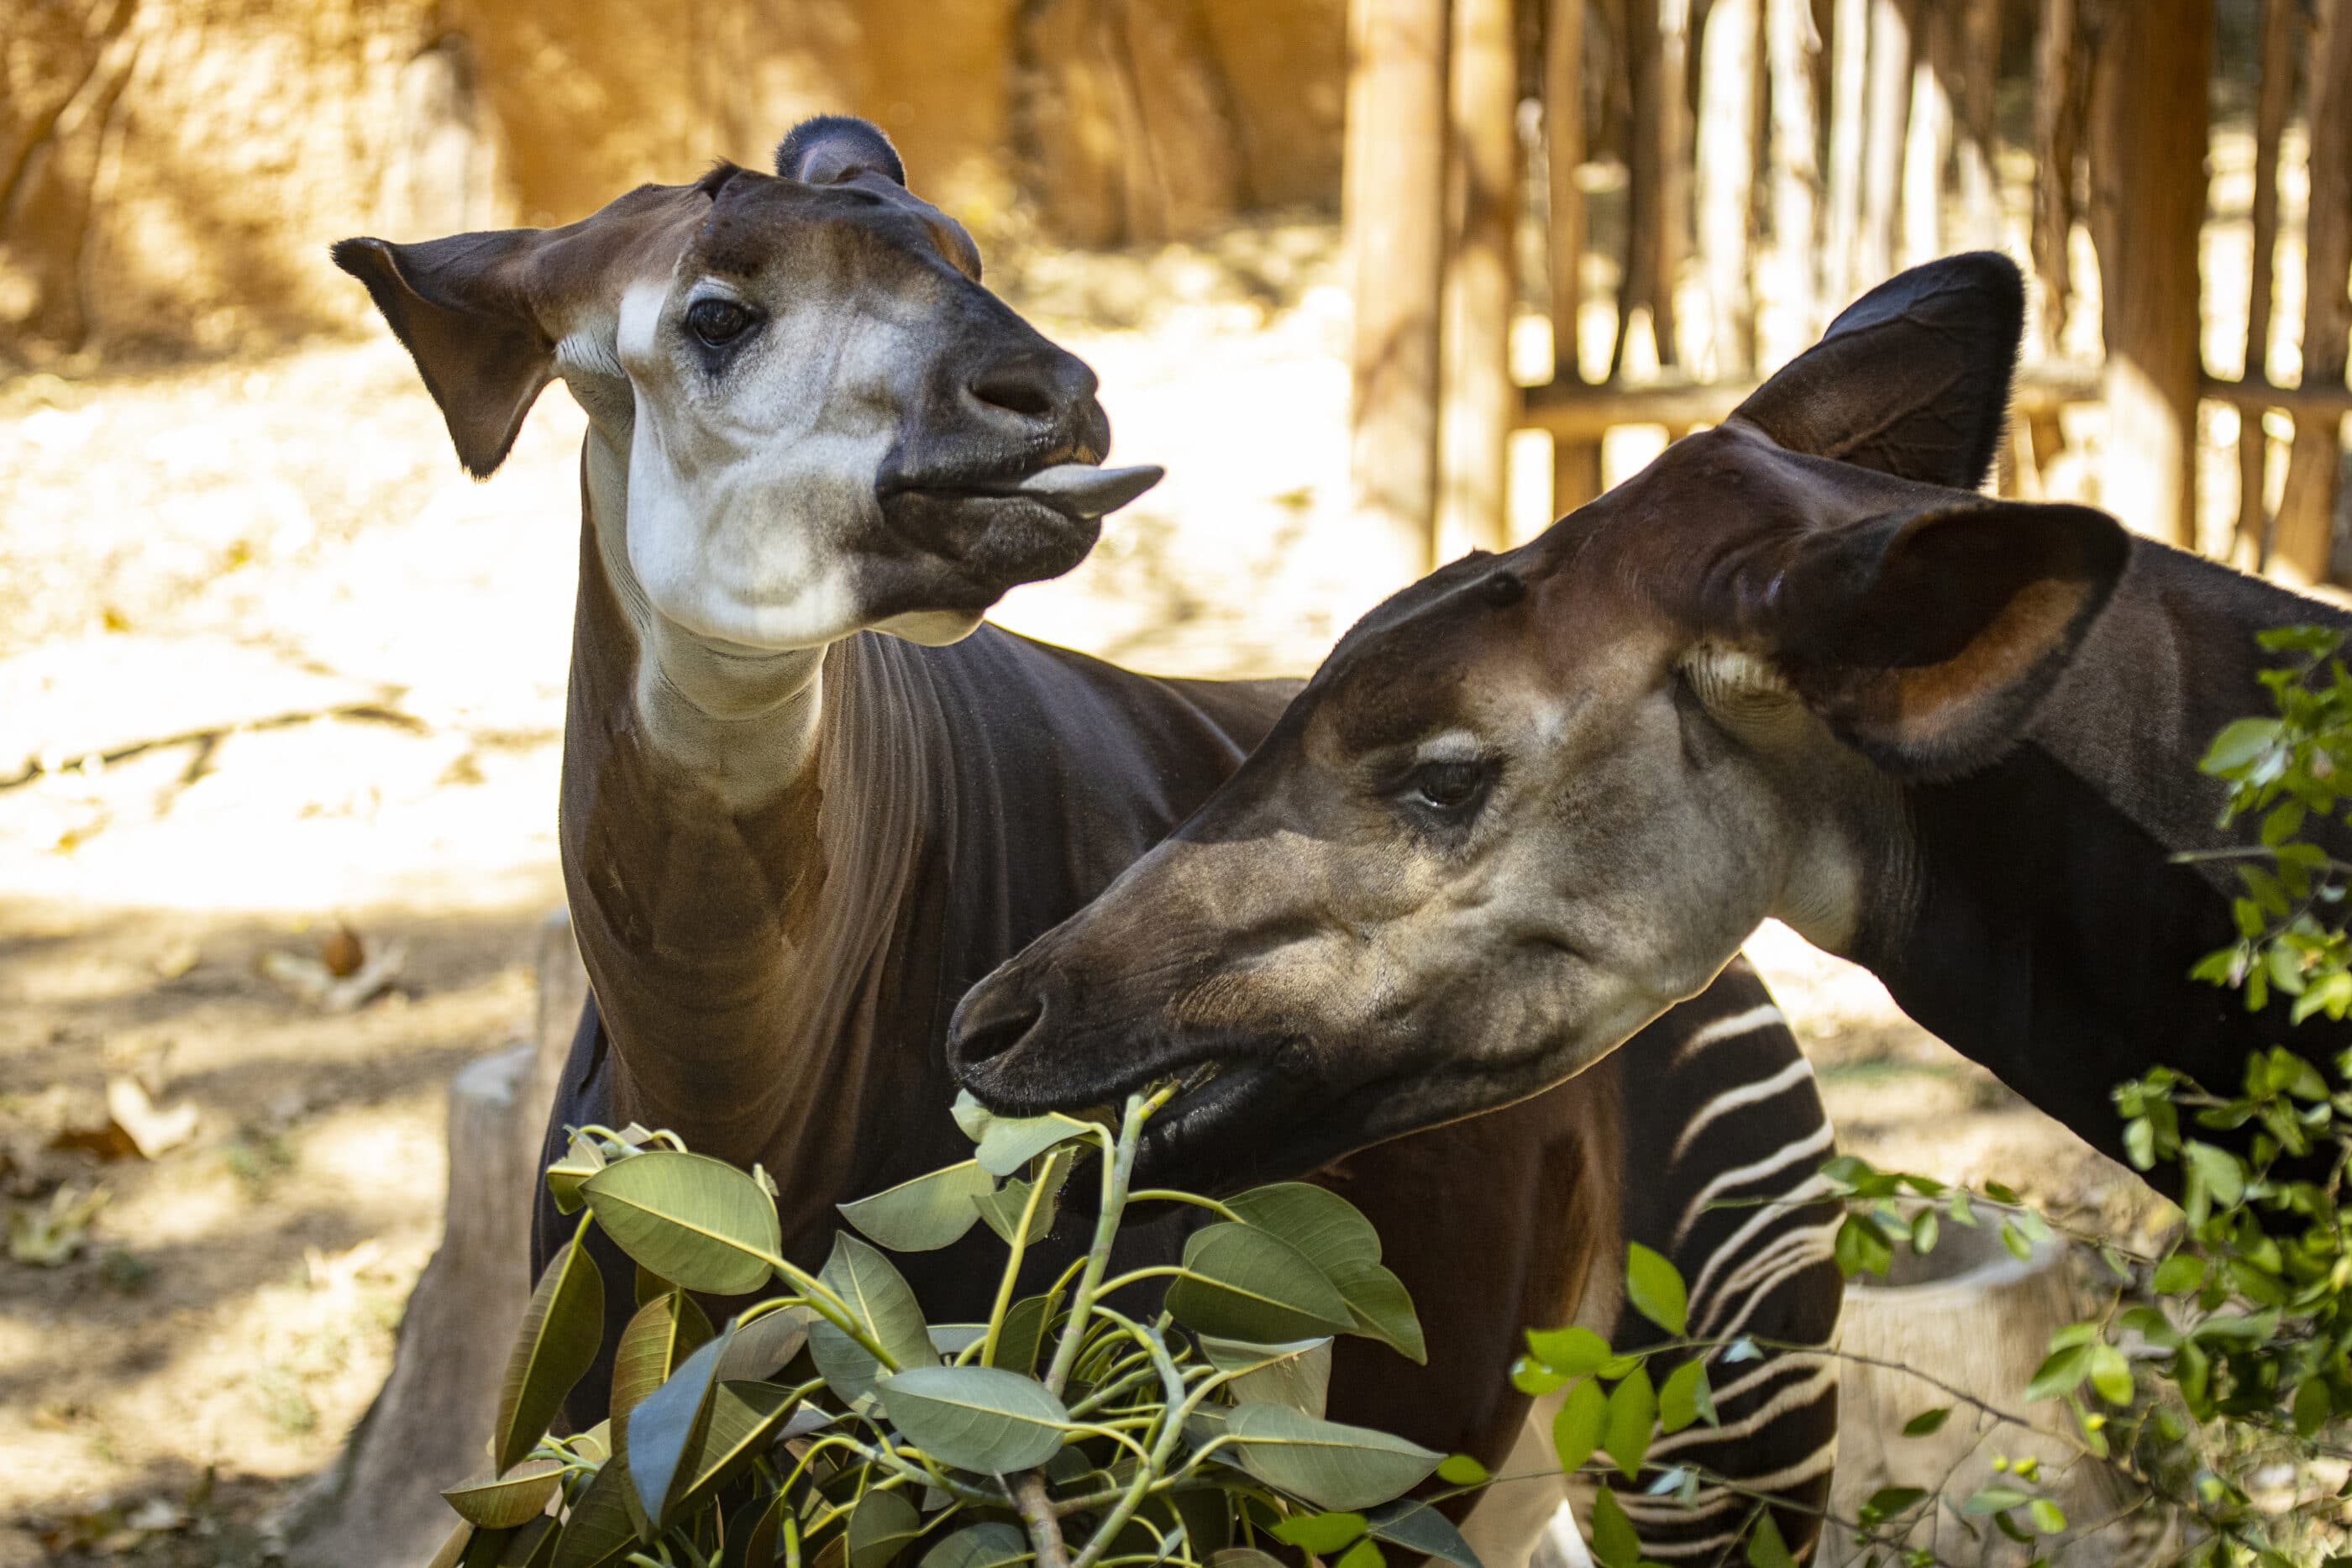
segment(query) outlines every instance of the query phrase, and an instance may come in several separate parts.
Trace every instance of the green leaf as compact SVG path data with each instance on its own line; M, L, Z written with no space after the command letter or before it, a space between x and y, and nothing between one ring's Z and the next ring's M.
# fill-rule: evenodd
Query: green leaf
M1263 1552L1244 1546L1216 1550L1208 1559L1208 1568L1289 1568L1281 1560Z
M1092 1133L1095 1125L1055 1113L1042 1116L1014 1119L996 1118L987 1124L975 1155L979 1167L993 1177L1011 1176L1035 1156L1058 1145Z
M2202 772L2218 775L2246 767L2279 740L2284 726L2280 718L2248 717L2233 721L2220 730L2199 766Z
M1880 1489L1870 1497L1865 1506L1882 1520L1894 1517L1926 1499L1930 1494L1923 1488L1896 1486Z
M2292 1417L2297 1435L2307 1438L2316 1433L2327 1421L2332 1412L2332 1400L2326 1385L2319 1378L2306 1379L2297 1389L2292 1406Z
M946 1537L924 1554L919 1568L1004 1568L1030 1555L1029 1541L1020 1528L997 1520L971 1525Z
M1335 1568L1386 1568L1386 1559L1375 1542L1368 1538L1358 1542L1339 1559Z
M1671 1335L1684 1334L1687 1325L1687 1301L1685 1283L1676 1267L1660 1253L1638 1242L1629 1243L1626 1269L1626 1292L1633 1305L1646 1318Z
M2203 1259L2187 1252L2175 1252L2157 1267L2152 1279L2152 1289L2159 1294L2180 1294L2194 1291L2201 1286L2206 1277L2207 1266Z
M1771 1511L1767 1508L1759 1513L1755 1527L1745 1546L1745 1559L1749 1568L1795 1568L1795 1564Z
M1602 1447L1628 1479L1636 1478L1649 1444L1656 1414L1656 1400L1647 1368L1636 1368L1622 1380L1610 1395Z
M1939 1223L1937 1212L1933 1207L1923 1207L1914 1216L1910 1228L1910 1245L1914 1254L1924 1255L1932 1252L1939 1237Z
M584 1228L548 1265L531 1297L509 1360L499 1398L493 1462L502 1475L528 1458L546 1432L567 1395L593 1363L603 1333L604 1281L583 1244Z
M1045 1189L1031 1217L1024 1244L1034 1243L1050 1233L1057 1213L1060 1190L1072 1163L1066 1150L1047 1163L1035 1184L1018 1178L1008 1179L993 1192L972 1198L975 1212L1008 1245L1012 1245L1023 1215L1026 1212L1033 1186L1041 1186Z
M1279 1540L1317 1556L1330 1556L1365 1534L1368 1523L1364 1513L1350 1511L1324 1511L1317 1513L1289 1516L1276 1525L1271 1532Z
M1596 1332L1580 1325L1550 1330L1528 1330L1525 1340L1536 1356L1566 1377L1586 1376L1612 1358L1612 1352L1607 1342Z
M2020 1261L2030 1261L2032 1254L2032 1244L2017 1224L2010 1219L2003 1219L2000 1228L2000 1237L2005 1248Z
M1323 1420L1281 1405L1249 1403L1234 1406L1227 1416L1226 1433L1236 1446L1241 1467L1258 1479L1325 1509L1359 1510L1390 1500L1416 1485L1433 1470L1444 1456L1389 1434Z
M761 1381L721 1381L713 1397L705 1433L697 1448L691 1480L678 1491L677 1511L687 1514L737 1479L778 1442L828 1423L834 1416L799 1400L793 1389Z
M766 1283L782 1244L774 1203L750 1175L719 1160L670 1150L649 1150L606 1166L582 1187L599 1225L635 1260L686 1289L718 1295L746 1295Z
M967 1137L977 1144L998 1119L993 1113L989 1111L966 1089L960 1089L951 1106L951 1115Z
M1951 1414L1951 1407L1934 1407L1921 1412L1907 1421L1902 1429L1903 1435L1908 1437L1923 1437L1932 1435L1942 1427Z
M569 1215L576 1212L584 1201L579 1194L580 1186L606 1164L601 1149L594 1140L579 1134L571 1141L564 1157L546 1170L545 1180L560 1214Z
M2195 1172L2202 1177L2215 1202L2224 1207L2234 1206L2243 1197L2244 1167L2236 1156L2210 1144L2197 1140L2183 1140L2183 1154Z
M1354 1322L1344 1299L1315 1264L1292 1245L1269 1231L1247 1225L1229 1222L1207 1226L1187 1239L1182 1264L1186 1271L1168 1291L1164 1307L1181 1322L1198 1332L1222 1338L1271 1343L1310 1338L1352 1329Z
M1600 1446L1607 1424L1608 1398L1595 1379L1587 1378L1572 1388L1555 1415L1552 1431L1554 1447L1564 1472L1573 1473L1581 1468Z
M851 1514L847 1532L848 1568L883 1568L908 1541L920 1534L924 1527L918 1508L898 1491L868 1490Z
M1329 1275L1354 1264L1378 1264L1382 1255L1379 1237L1368 1220L1344 1198L1328 1189L1304 1183L1291 1182L1257 1186L1228 1201L1228 1206L1248 1224L1280 1236Z
M2129 1404L2134 1395L2134 1382L2129 1364L2120 1350L2105 1343L2092 1346L2088 1368L2089 1378L2095 1392L2108 1403L2121 1406Z
M616 1346L608 1410L615 1427L625 1427L627 1416L635 1406L665 1383L680 1363L716 1336L700 1306L682 1291L671 1291L646 1303L632 1316Z
M781 1490L768 1493L764 1498L756 1495L727 1521L725 1531L726 1546L720 1568L774 1568L780 1555L780 1520L786 1495Z
M1417 1364L1427 1364L1427 1354L1423 1333L1409 1292L1399 1277L1381 1264L1358 1261L1339 1265L1326 1276L1339 1291L1355 1326L1353 1333L1382 1342Z
M499 1557L500 1568L550 1568L559 1542L560 1523L553 1516L542 1516L528 1521L511 1533Z
M1440 1479L1455 1486L1475 1486L1482 1484L1490 1479L1487 1468L1469 1455L1457 1453L1450 1456L1439 1465L1437 1471Z
M1236 1402L1282 1403L1320 1417L1326 1411L1332 1359L1332 1341L1328 1337L1277 1345L1261 1345L1201 1335L1202 1350L1215 1369L1240 1374L1227 1386Z
M2013 1487L1995 1485L1982 1488L1959 1505L1961 1513L1972 1515L1995 1514L2021 1506L2029 1500L2029 1494Z
M2074 1391L2089 1373L2090 1347L2084 1345L2071 1345L2053 1353L2042 1362L2024 1390L2023 1398L2030 1403L2050 1399Z
M1370 1511L1369 1518L1369 1533L1421 1555L1459 1568L1483 1568L1478 1557L1454 1524L1433 1506L1423 1501L1406 1498Z
M441 1493L462 1519L483 1530L509 1530L541 1514L560 1489L563 1467L560 1461L551 1459L526 1460L504 1474L481 1476Z
M1037 1467L1065 1444L1071 1417L1060 1400L1039 1382L1013 1373L983 1366L917 1366L884 1380L882 1389L892 1423L930 1456L956 1468L989 1474L1003 1474Z
M721 1383L769 1380L793 1360L805 1343L808 1328L816 1316L812 1309L799 1306L772 1310L747 1322L739 1319L728 1350L720 1362L717 1375Z
M1000 1331L996 1353L990 1364L1025 1375L1032 1372L1044 1340L1053 1302L1047 1296L1040 1295L1023 1298L1011 1304Z
M1675 1366L1658 1390L1658 1419L1664 1431L1670 1434L1683 1430L1697 1419L1707 1392L1704 1361L1696 1356Z
M732 1332L731 1328L689 1354L660 1386L644 1397L616 1426L622 1458L629 1468L641 1514L654 1524L656 1533L669 1526L672 1504L683 1496L692 1479L694 1459L708 1431L717 1386L716 1369Z
M869 1197L836 1206L843 1217L882 1247L899 1252L935 1250L959 1240L981 1216L973 1202L994 1194L996 1181L974 1161L966 1161L919 1177Z
M602 1568L619 1562L637 1544L636 1531L625 1499L633 1490L625 1461L616 1456L601 1467L583 1493L567 1512L551 1568Z
M841 1231L820 1277L842 1300L870 1337L906 1370L938 1363L919 1306L909 1287L886 1255L852 1234ZM852 1408L872 1410L881 1403L875 1385L886 1370L856 1341L828 1321L821 1319L811 1325L809 1346L817 1369L837 1397Z
M2054 1534L2063 1531L2067 1526L2067 1518L2058 1503L2048 1498L2034 1499L2029 1505L2028 1512L2036 1529L2045 1534Z
M1635 1568L1641 1560L1641 1544L1637 1534L1614 1495L1607 1487L1596 1490L1591 1511L1593 1554L1605 1568Z

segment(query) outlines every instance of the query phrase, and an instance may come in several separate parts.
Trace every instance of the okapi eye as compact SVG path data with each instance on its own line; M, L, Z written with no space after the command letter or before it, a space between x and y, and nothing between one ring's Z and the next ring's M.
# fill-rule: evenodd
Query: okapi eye
M1492 774L1486 762L1475 759L1433 760L1416 767L1408 778L1406 792L1412 802L1432 811L1449 816L1464 815L1483 799Z
M688 329L698 340L710 347L719 347L734 340L760 319L756 311L734 300L713 297L696 301L686 311L685 319Z

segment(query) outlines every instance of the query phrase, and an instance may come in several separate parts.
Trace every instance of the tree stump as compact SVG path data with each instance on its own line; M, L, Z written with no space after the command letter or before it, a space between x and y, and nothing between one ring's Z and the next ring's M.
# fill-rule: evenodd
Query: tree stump
M409 1297L399 1329L391 1374L334 1466L298 1505L289 1526L288 1561L318 1568L411 1568L428 1560L453 1521L439 1492L488 1468L487 1448L504 1368L530 1293L530 1222L545 1118L588 988L566 915L560 911L542 923L538 956L538 1039L478 1058L459 1071L451 1083L447 1138L449 1171L444 1238Z

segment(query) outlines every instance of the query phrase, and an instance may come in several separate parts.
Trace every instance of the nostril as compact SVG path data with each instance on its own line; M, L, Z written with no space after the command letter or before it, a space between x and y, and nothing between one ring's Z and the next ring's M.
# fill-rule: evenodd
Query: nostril
M1016 985L984 985L968 996L957 1010L950 1028L949 1054L959 1079L966 1078L971 1071L1012 1051L1043 1019L1046 1008L1044 998Z
M982 372L968 383L968 391L980 402L1026 419L1042 420L1053 417L1057 409L1054 379L1045 367L1028 360L1001 362Z

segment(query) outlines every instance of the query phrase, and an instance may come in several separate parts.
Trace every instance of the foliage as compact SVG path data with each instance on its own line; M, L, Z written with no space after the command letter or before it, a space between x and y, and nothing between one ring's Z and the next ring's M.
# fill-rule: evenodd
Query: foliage
M1110 1568L1135 1563L1265 1568L1285 1545L1355 1568L1383 1568L1382 1543L1479 1568L1459 1534L1430 1503L1485 1479L1475 1462L1324 1417L1334 1335L1361 1333L1421 1359L1420 1325L1367 1220L1336 1194L1297 1183L1261 1187L1223 1203L1171 1191L1129 1192L1139 1134L1173 1089L1130 1096L1116 1124L1060 1115L1005 1120L961 1100L956 1117L976 1145L973 1158L841 1207L851 1225L814 1275L783 1257L773 1187L763 1175L690 1153L669 1133L582 1128L547 1177L560 1207L583 1218L535 1291L499 1398L494 1471L444 1494L464 1520L439 1559L449 1565L880 1568L900 1561L928 1568ZM983 1222L1007 1250L986 1322L931 1323L888 1254L947 1247ZM608 1289L584 1245L598 1226L636 1262L635 1311L615 1352L608 1421L571 1437L550 1435L556 1410L595 1357ZM1089 1249L1041 1294L1018 1294L1027 1249L1050 1230L1066 1183L1087 1158L1097 1161L1101 1191ZM1188 1239L1181 1263L1108 1272L1123 1214L1139 1198L1200 1205L1216 1217ZM1110 1298L1154 1280L1168 1281L1164 1312L1132 1317ZM783 1287L715 1329L698 1297L749 1293ZM1435 1473L1445 1490L1407 1497Z

